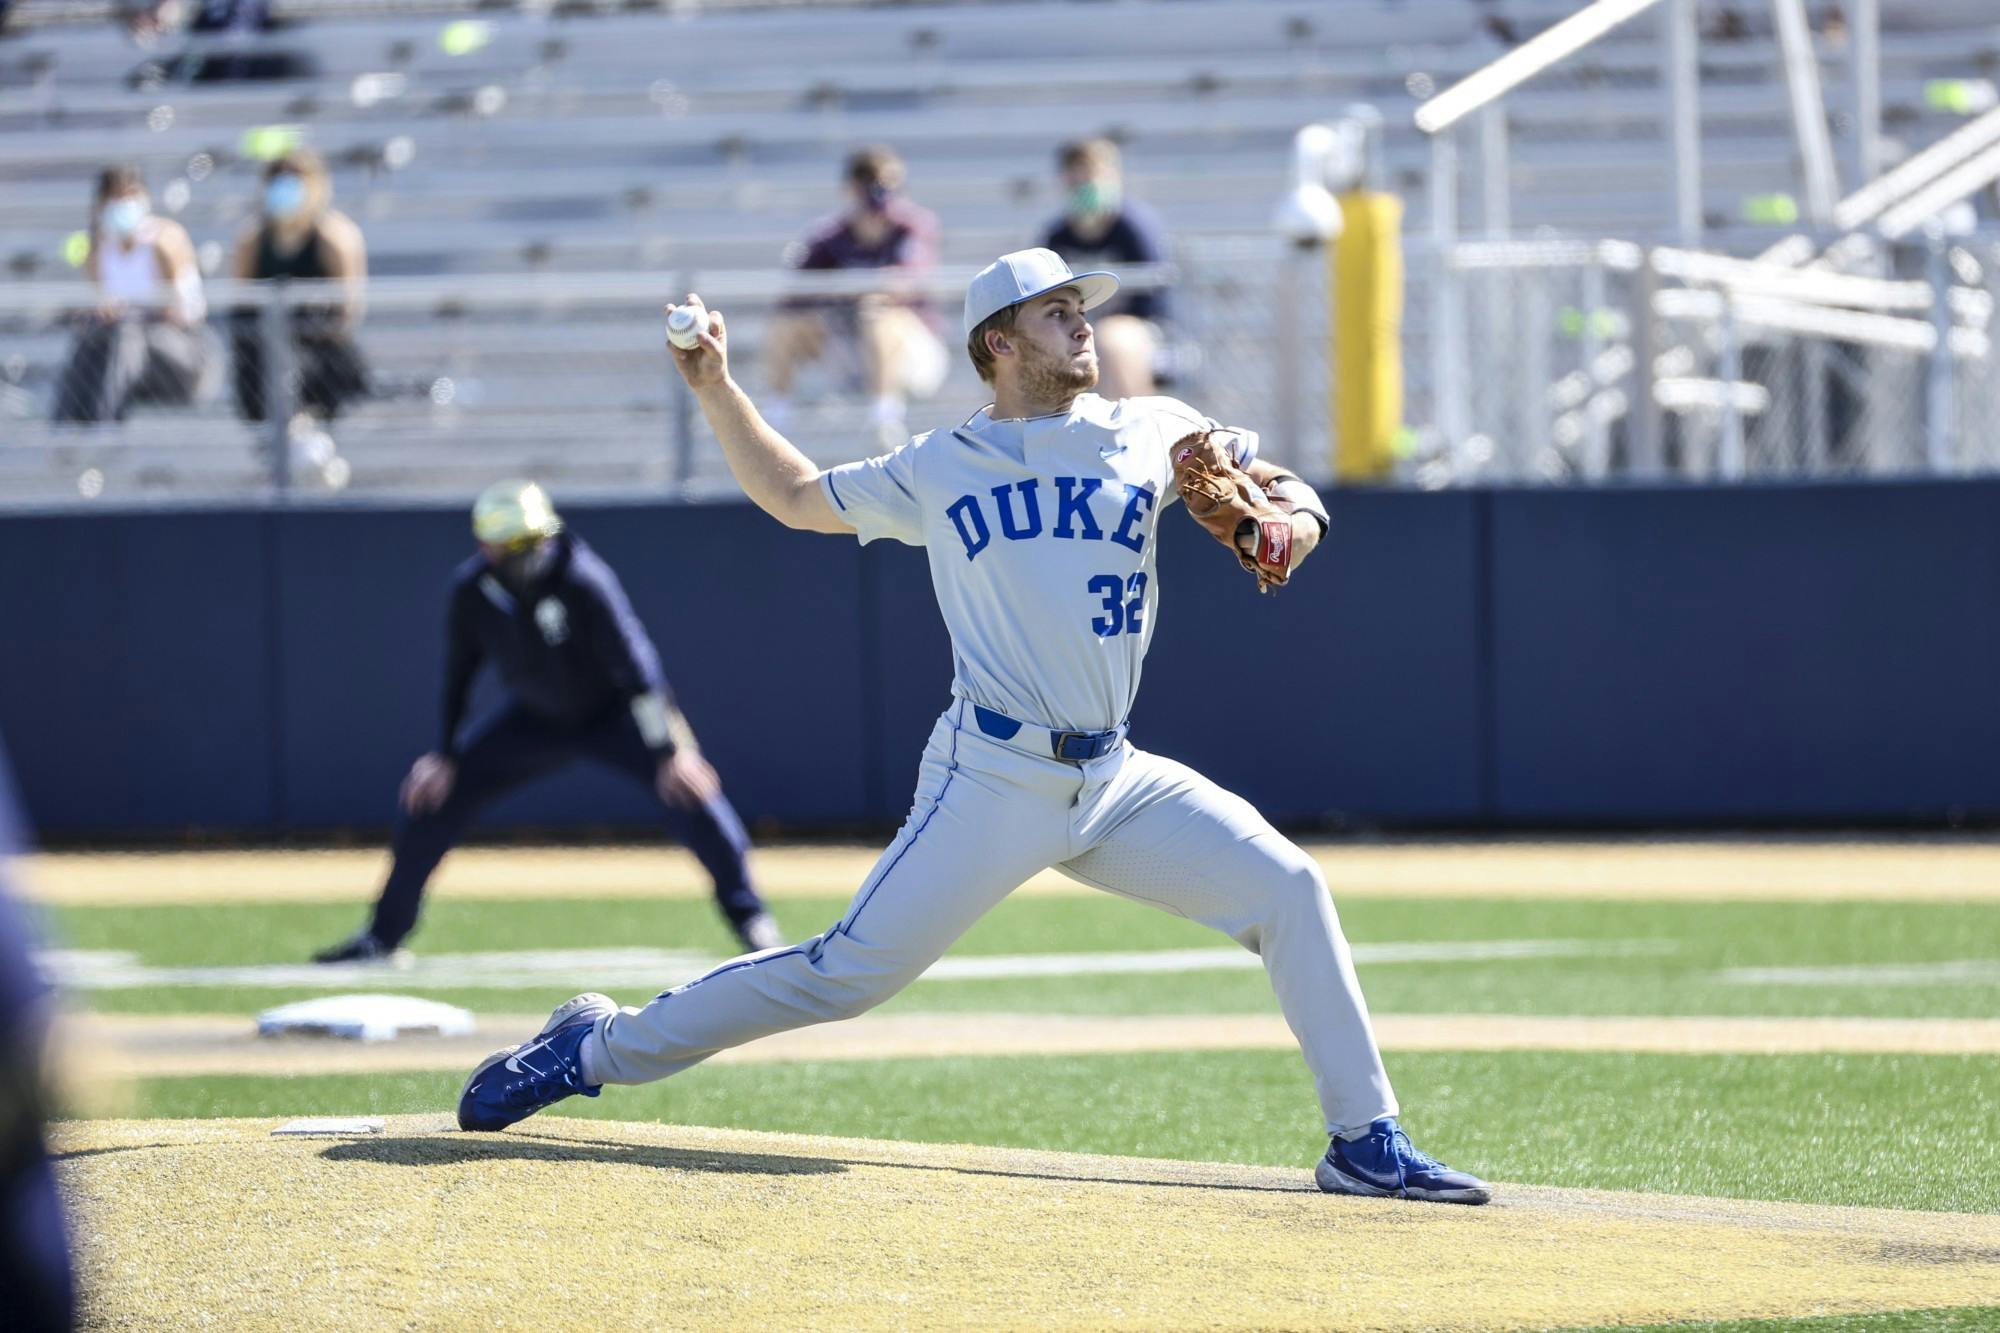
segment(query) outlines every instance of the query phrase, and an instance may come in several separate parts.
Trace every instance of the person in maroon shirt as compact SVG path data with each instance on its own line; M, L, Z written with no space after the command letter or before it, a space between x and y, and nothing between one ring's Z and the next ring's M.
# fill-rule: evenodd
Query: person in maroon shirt
M931 325L929 308L912 283L890 280L877 292L858 297L798 297L786 303L774 321L765 351L772 394L762 404L765 417L782 431L789 416L789 400L798 369L827 355L835 341L857 348L861 385L870 398L873 423L884 446L900 445L908 436L903 422L906 399L936 393L949 366L948 352ZM935 265L938 231L936 216L904 197L905 168L893 150L880 146L862 149L847 158L843 177L848 200L846 211L817 225L787 256L790 266L802 270L882 269L918 278Z

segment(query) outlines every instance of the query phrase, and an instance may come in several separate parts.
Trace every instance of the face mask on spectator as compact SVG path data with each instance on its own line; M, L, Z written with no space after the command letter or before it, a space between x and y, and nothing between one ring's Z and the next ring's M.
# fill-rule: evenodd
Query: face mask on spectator
M272 217L281 219L293 217L303 208L306 198L306 188L303 181L296 175L282 174L272 178L266 186L264 198L265 211Z
M896 192L892 188L876 180L862 187L861 193L864 206L871 211L879 212L883 211Z
M149 215L149 207L145 198L127 197L114 200L104 207L102 215L104 225L109 232L122 237L132 235Z
M1068 210L1071 215L1081 217L1091 217L1115 213L1122 197L1118 184L1109 182L1086 182L1073 188L1069 194Z

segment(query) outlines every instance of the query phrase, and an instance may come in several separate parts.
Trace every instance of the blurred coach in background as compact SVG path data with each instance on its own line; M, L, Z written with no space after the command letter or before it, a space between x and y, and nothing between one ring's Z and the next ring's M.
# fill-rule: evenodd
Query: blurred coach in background
M658 794L672 835L695 855L713 880L717 903L747 950L761 950L785 943L749 879L746 832L673 700L655 650L612 569L581 540L568 532L539 484L508 480L487 488L473 508L473 529L480 551L456 571L451 586L440 748L418 758L403 784L390 873L368 925L350 939L315 956L317 962L402 961L401 944L416 924L424 888L431 874L479 810L504 793L583 758L628 775ZM497 712L476 724L461 743L458 735L474 676L490 660L512 698Z

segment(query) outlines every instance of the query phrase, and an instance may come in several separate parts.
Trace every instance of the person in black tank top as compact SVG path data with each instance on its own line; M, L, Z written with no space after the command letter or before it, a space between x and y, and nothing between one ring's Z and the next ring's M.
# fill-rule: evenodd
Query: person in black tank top
M291 320L299 376L297 409L323 422L334 418L346 402L367 392L367 371L353 337L361 317L366 277L366 254L361 232L351 219L330 207L331 189L323 161L309 150L294 150L272 161L265 171L265 189L258 223L238 242L234 275L247 280L337 280L344 285L343 297L334 303L296 306ZM231 320L237 402L244 418L261 422L267 415L262 335L257 307L238 307Z

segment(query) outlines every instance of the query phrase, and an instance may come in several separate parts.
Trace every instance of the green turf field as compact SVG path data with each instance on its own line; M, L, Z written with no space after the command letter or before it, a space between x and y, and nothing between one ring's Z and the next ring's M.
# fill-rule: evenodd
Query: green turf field
M1984 1017L2000 1012L2000 904L1570 902L1439 899L1408 903L1363 899L1342 906L1342 922L1355 945L1436 941L1579 941L1580 956L1440 963L1360 963L1371 1006L1379 1012L1564 1014ZM355 928L358 911L337 905L230 904L202 906L64 908L50 913L50 933L68 949L131 951L148 964L197 965L297 962ZM424 953L604 947L607 943L696 950L725 958L737 946L711 907L701 901L454 901L434 907L412 944ZM1268 987L1255 971L921 982L891 1003L908 1008L1080 1013L1263 1012L1273 1008ZM952 951L955 956L1209 948L1228 943L1197 924L1109 897L1017 897L976 925ZM184 987L91 991L89 1006L110 1012L231 1012L252 1010L315 993L302 987L244 989ZM1778 985L1730 980L1729 969L1953 964L1983 962L1984 971L1938 979ZM550 1004L546 989L428 988L413 976L396 985L484 1011L529 1011ZM838 920L845 897L779 901L774 910L789 933L802 938ZM687 980L690 975L660 977L658 989ZM647 996L613 993L630 1003Z
M1502 1182L1786 1202L1988 1214L2000 1211L2000 1058L1983 1054L1654 1054L1620 1051L1391 1051L1387 1059L1411 1130L1429 1151ZM2000 903L1571 901L1468 898L1357 899L1340 906L1376 1014L1985 1020L2000 1014ZM1202 1050L713 1064L660 1083L564 1103L559 1114L744 1129L1304 1167L1322 1147L1310 1084L1295 1051ZM419 973L381 972L378 986L458 1003L486 1013L536 1013L586 987L638 1004L735 950L712 906L697 899L449 900L434 904L413 944L423 956L643 947L682 951L685 971L639 985L432 984ZM356 926L357 906L271 903L50 908L46 924L59 947L164 969L296 964ZM1261 971L1210 966L1196 971L922 980L884 1007L891 1013L1118 1015L1270 1014L1276 1009ZM453 1103L461 1073L156 1077L132 1085L124 1115L178 1118L443 1111ZM1029 895L1012 899L969 932L950 956L972 958L1217 949L1228 942L1192 923L1110 897ZM70 1003L107 1013L242 1015L322 992L309 984L219 984L192 972L177 981L74 991ZM2000 1326L1999 1272L1993 1308L1657 1328L1825 1333L1953 1333ZM832 893L773 904L789 934L802 938L837 920L847 899ZM1555 950L1539 956L1483 956L1481 950L1529 942ZM1470 951L1452 960L1423 956L1433 945Z
M2000 1309L1984 1308L1910 1311L1803 1319L1711 1321L1645 1325L1631 1328L1628 1333L1985 1333L2000 1326ZM1583 1333L1579 1330L1566 1330L1562 1333Z

